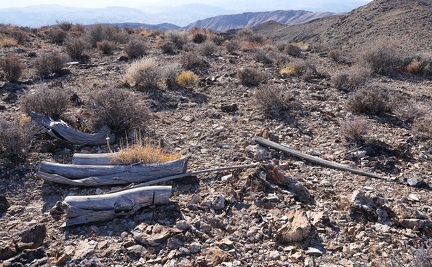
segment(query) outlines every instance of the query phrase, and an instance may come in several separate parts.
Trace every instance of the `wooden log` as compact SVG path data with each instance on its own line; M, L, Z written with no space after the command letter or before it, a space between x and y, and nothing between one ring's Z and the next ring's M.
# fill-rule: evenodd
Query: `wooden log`
M168 162L147 164L123 165L86 165L64 164L45 162L40 162L40 171L51 174L57 174L66 178L73 179L79 179L91 177L96 177L100 179L115 179L124 180L130 182L140 182L183 173L186 172L187 166L187 161L184 157L180 159Z
M255 136L254 140L259 144L279 150L291 155L298 157L313 163L332 168L351 172L356 174L373 178L383 179L386 180L385 178L380 176L376 174L353 168L349 166L333 162L303 153L297 150L292 149L261 137Z
M115 135L111 133L111 131L107 125L103 126L97 133L91 134L85 133L77 130L72 127L65 122L61 120L57 121L52 120L49 116L42 115L35 112L31 112L31 118L46 129L49 135L56 138L60 139L65 140L74 144L85 145L102 145L107 144L107 140L110 144L115 142Z
M111 159L115 158L116 153L109 153L93 154L89 154L75 153L72 158L72 164L81 165L121 165L121 163L117 163Z
M169 199L172 194L172 186L153 186L151 187L144 187L126 190L118 192L103 195L83 196L68 196L61 202L55 205L61 207L66 216L67 220L63 226L67 226L111 219L118 216L131 215L141 208L153 205L160 205L169 203Z

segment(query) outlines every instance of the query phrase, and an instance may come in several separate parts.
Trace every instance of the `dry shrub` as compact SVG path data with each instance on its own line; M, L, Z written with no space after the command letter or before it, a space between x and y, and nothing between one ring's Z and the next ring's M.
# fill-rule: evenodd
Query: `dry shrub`
M191 71L183 71L177 76L176 81L176 83L180 86L184 88L190 88L198 84L199 78L196 74Z
M180 64L175 63L171 63L163 67L162 76L163 82L164 80L167 87L170 87L176 85L176 80L179 75L181 71L181 67Z
M18 57L14 55L8 55L2 59L0 63L0 66L3 71L5 75L6 80L10 82L17 82L21 76L23 71L24 66L21 63Z
M365 119L366 118L359 117L355 117L341 123L341 127L340 130L343 135L348 142L360 145L361 144L363 144L366 140L368 133L369 135L370 122Z
M57 20L56 22L58 27L64 31L70 31L74 25L73 23L65 20Z
M187 44L188 42L188 32L184 31L177 31L172 30L165 32L164 36L166 39L167 40L173 43L176 49L183 49L183 46Z
M2 158L6 159L13 160L12 164L13 163L17 164L26 158L30 147L31 141L31 136L33 127L31 123L20 123L18 120L10 121L0 117L0 163Z
M333 84L336 89L347 91L351 91L364 86L369 79L371 74L369 69L356 65L345 72L345 71L340 72L333 76L332 79Z
M257 108L263 112L268 115L274 115L276 116L288 112L290 112L298 108L299 104L295 100L292 94L286 90L279 88L275 88L267 86L258 88L258 89L255 93L255 100Z
M52 53L47 53L43 54L35 60L34 66L36 70L36 74L41 77L45 78L51 76L49 75L58 74L62 74L63 72L64 65L69 61L69 57L66 55L62 54L58 52L50 52Z
M193 29L191 32L192 37L192 41L197 44L199 44L203 43L207 40L207 36L205 32L205 31L197 29Z
M28 32L27 32L21 28L16 28L16 29L11 32L10 31L10 36L16 40L18 44L23 44L29 40L29 36Z
M112 154L111 159L113 161L120 164L145 164L154 163L167 162L179 159L181 155L177 153L169 153L162 148L158 145L155 145L148 141L146 143L139 134L134 139L133 145L125 144L127 145L121 145L121 149L117 152Z
M163 37L158 37L156 43L156 45L163 53L170 54L174 53L177 49L175 43L168 39Z
M428 115L423 116L415 118L412 126L413 130L414 130L420 133L426 137L428 138L432 138L432 115L430 114Z
M311 62L303 60L296 60L290 62L284 66L280 69L280 73L281 75L294 76L300 76L304 78L304 79L308 79L318 73L315 66Z
M231 41L226 41L225 43L225 47L228 53L231 54L235 54L240 48L240 46L238 42L234 40L229 40Z
M358 59L358 63L365 67L370 69L372 72L380 74L388 74L402 69L404 63L402 58L391 43L378 42L378 43L372 45L363 49Z
M405 71L412 74L425 77L430 76L432 76L432 56L430 55L426 55L424 56L420 56L413 59L411 61L405 68Z
M407 123L413 123L415 120L420 118L426 115L429 108L417 103L414 101L408 101L406 102L402 101L399 105L395 107L394 113L402 120Z
M392 98L390 93L386 90L377 86L373 85L369 85L358 90L352 95L349 98L347 103L348 107L352 112L356 114L377 115L382 115L389 112L393 111L394 102Z
M53 27L55 28L50 28L46 33L46 35L50 42L57 44L61 44L66 40L67 36L67 32L61 28L59 27Z
M272 64L273 62L273 60L269 52L263 49L257 49L254 54L253 57L255 61L260 62L264 64Z
M34 92L30 92L24 97L23 104L23 108L26 113L30 115L32 111L33 112L49 116L55 120L59 119L62 114L67 110L70 104L69 97L69 93L61 89L53 88L39 88Z
M18 45L18 41L15 39L9 36L5 36L0 39L0 46L3 47L7 48L8 47L14 47Z
M97 43L101 41L106 40L119 43L124 43L127 41L128 37L127 33L123 31L118 27L99 24L98 24L89 28L87 32L86 39L88 43L91 47L95 48L97 47Z
M192 52L187 52L182 55L180 60L183 68L188 70L197 69L203 69L209 67L209 64L201 57Z
M110 55L114 51L115 47L116 47L114 42L106 40L101 40L103 41L97 42L97 49L99 49L103 54Z
M209 41L206 41L200 45L198 49L200 54L204 56L209 56L215 53L216 49L216 48L215 44Z
M92 116L92 124L95 129L100 129L103 125L107 125L113 131L119 133L123 133L133 129L138 129L145 128L145 125L148 123L149 117L148 105L143 98L140 100L138 96L131 92L119 88L109 87L106 89L99 89L92 94L90 109Z
M142 57L147 53L147 49L148 49L144 42L145 41L140 38L132 38L127 44L124 49L124 50L129 58L132 59L136 59Z
M139 87L143 89L155 88L159 79L160 75L160 69L157 65L155 60L152 58L145 58L134 61L126 71L125 77L126 83L133 87Z
M65 48L66 51L70 58L76 60L80 60L84 57L84 53L87 48L87 44L83 38L70 37L66 39L64 44Z
M285 47L284 52L291 56L296 57L301 57L302 55L302 50L300 46L293 44L289 44Z
M247 86L257 86L261 83L265 82L267 78L264 73L261 72L253 68L247 67L243 68L240 68L237 73L237 76L240 81L241 84Z

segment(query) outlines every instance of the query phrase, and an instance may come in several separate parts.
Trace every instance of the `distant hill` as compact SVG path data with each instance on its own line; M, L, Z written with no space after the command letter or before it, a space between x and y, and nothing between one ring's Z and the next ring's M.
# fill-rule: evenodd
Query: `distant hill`
M270 36L276 39L284 39L291 42L302 41L310 43L314 43L325 44L331 46L337 46L358 47L365 43L369 43L375 39L391 39L398 43L401 49L415 49L419 51L431 51L432 47L432 1L428 0L375 0L368 4L343 15L327 17L309 22L304 24L292 26L288 26L276 23L265 23L254 28L254 30Z
M291 25L303 23L319 18L327 17L335 14L334 13L328 12L314 12L298 10L291 10L287 11L277 10L279 11L259 12L248 12L240 14L226 15L222 15L209 18L192 23L185 27L185 29L190 29L196 27L210 29L217 31L224 31L232 29L245 28L243 27L249 28L263 23L269 21L274 21L282 24Z

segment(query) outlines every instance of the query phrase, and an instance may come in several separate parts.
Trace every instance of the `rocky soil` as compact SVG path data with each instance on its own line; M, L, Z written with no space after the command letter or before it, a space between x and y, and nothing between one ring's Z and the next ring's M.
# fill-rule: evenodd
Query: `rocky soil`
M68 74L46 80L35 79L31 70L34 59L26 55L56 50L62 51L63 47L35 37L23 45L2 49L1 54L16 53L29 68L19 83L1 82L0 116L7 119L25 117L21 105L25 96L43 87L62 88L76 94L84 103L68 110L64 117L73 127L88 131L88 100L94 89L115 85L121 90L133 90L138 98L147 97L151 111L151 118L146 126L148 133L165 144L168 149L189 157L188 171L257 163L258 167L228 172L203 174L172 181L173 193L170 204L144 208L132 216L83 225L61 228L64 218L49 213L52 206L66 196L103 194L121 187L82 188L44 182L35 176L42 159L69 164L73 153L98 153L108 151L106 146L78 146L54 139L45 134L34 135L34 145L25 163L15 167L0 167L0 263L4 266L328 266L406 266L414 260L424 260L431 257L430 246L432 206L430 191L432 168L430 162L432 150L431 140L412 129L411 125L392 113L381 116L358 115L368 121L368 143L359 147L346 140L340 127L354 116L347 106L348 93L334 88L331 77L348 66L333 62L325 54L304 50L303 57L316 66L317 72L309 78L280 75L278 63L264 64L257 61L253 52L240 49L233 54L227 52L224 46L218 46L213 55L201 57L210 65L203 70L195 70L201 80L193 89L169 89L162 85L157 89L141 91L124 87L122 78L131 61L118 60L124 53L120 44L112 55L103 55L95 49L89 51L90 63L67 63ZM374 84L388 88L395 96L403 92L404 100L430 107L432 95L432 82L425 78L400 73L389 76L374 74L370 79ZM378 174L384 179L374 179L324 167L257 145L253 139L257 134L308 154ZM288 95L295 108L275 115L264 114L257 104L255 94L264 87L279 88ZM236 72L243 67L251 67L268 75L267 83L255 88L241 85ZM156 46L155 36L146 38L150 51L145 57L154 57L159 65L180 61L184 51L171 55L163 54ZM277 58L283 56L275 49L269 51ZM190 47L199 57L196 45ZM274 44L268 39L265 46L269 47Z

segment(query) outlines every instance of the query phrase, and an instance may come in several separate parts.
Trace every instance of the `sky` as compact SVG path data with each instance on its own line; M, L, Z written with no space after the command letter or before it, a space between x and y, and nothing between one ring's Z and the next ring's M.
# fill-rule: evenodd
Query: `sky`
M274 8L281 7L280 9L302 9L314 11L331 11L335 12L340 11L350 11L344 9L351 9L366 4L372 0L304 0L300 1L294 0L278 0L252 1L214 0L178 0L174 1L170 0L124 0L120 1L116 0L76 0L72 1L56 0L18 0L8 1L2 0L0 3L0 8L17 7L21 7L44 4L58 4L71 7L100 8L108 6L117 6L134 7L134 8L152 5L172 6L193 3L200 3L217 6L229 9L238 9L242 8L241 2L246 3L243 5L249 9L254 9L254 5L258 9L265 8L264 5Z

